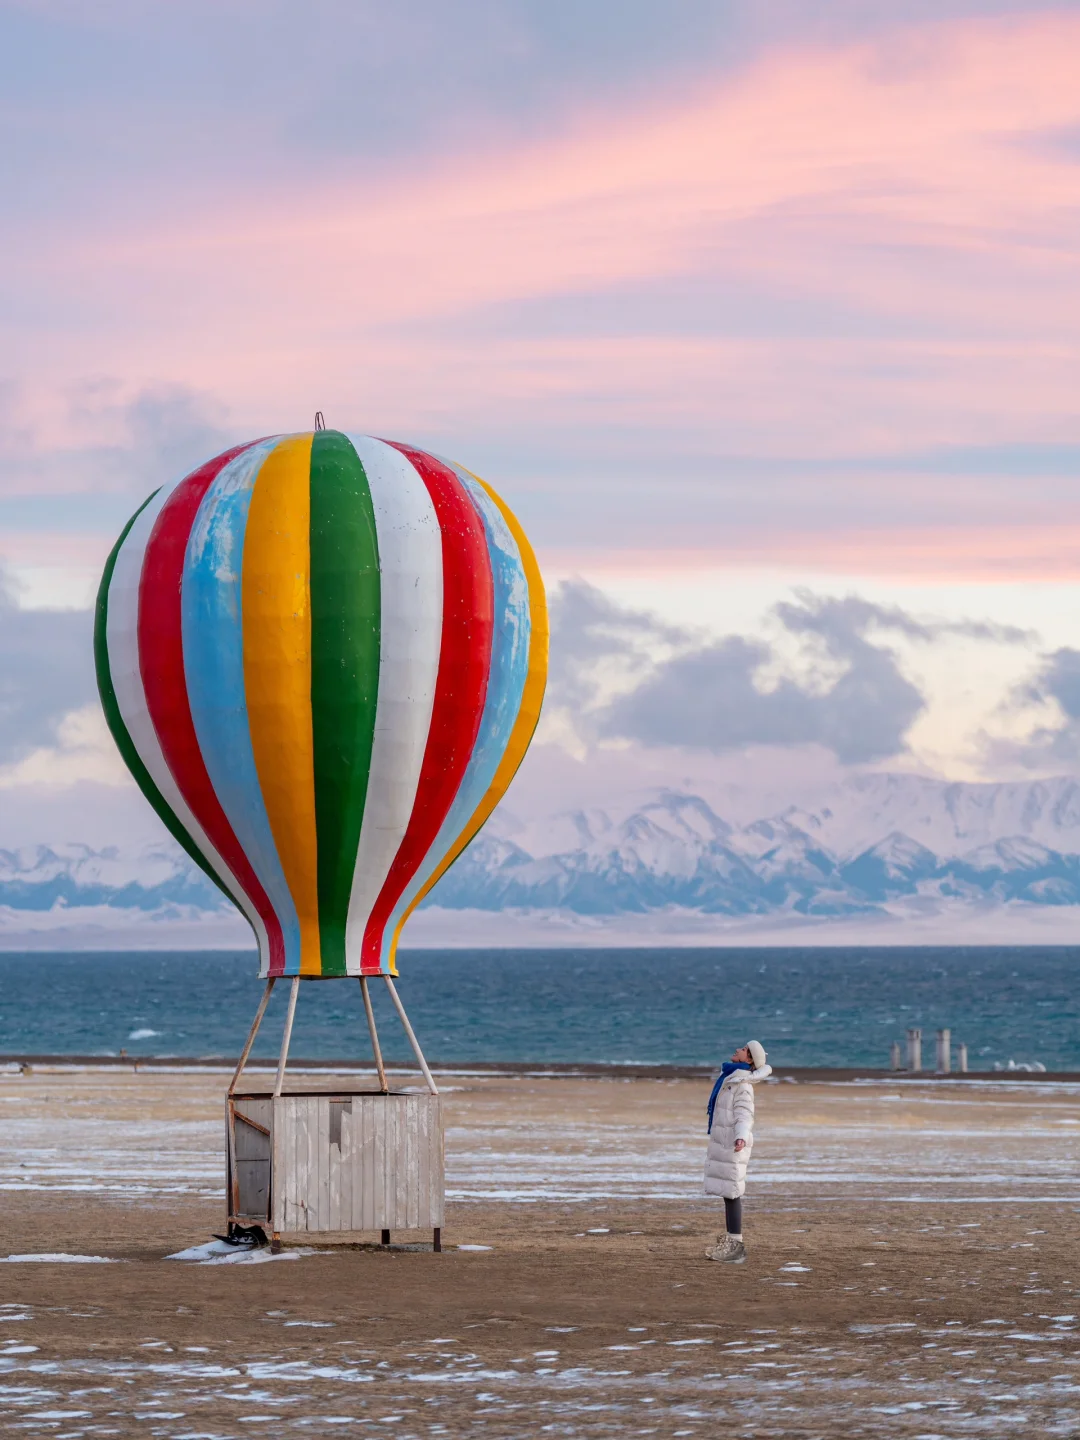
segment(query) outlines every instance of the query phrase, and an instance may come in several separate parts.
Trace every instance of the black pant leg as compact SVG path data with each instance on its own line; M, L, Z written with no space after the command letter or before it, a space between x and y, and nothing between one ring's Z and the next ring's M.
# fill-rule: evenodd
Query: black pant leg
M728 1234L742 1234L742 1198L731 1199L724 1197L726 1228Z

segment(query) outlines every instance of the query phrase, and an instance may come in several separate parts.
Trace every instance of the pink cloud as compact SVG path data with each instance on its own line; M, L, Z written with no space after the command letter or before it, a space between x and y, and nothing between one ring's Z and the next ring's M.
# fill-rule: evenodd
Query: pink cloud
M15 235L15 281L52 323L3 322L6 350L21 355L26 385L43 417L38 443L76 442L47 399L53 385L104 373L132 391L152 380L212 392L251 430L305 425L318 405L337 423L400 433L445 433L465 459L469 435L517 434L521 452L552 431L608 427L713 452L810 457L946 445L1080 438L1075 402L1080 313L1074 233L1080 200L1080 163L1045 137L1080 124L1080 15L1052 10L1018 19L937 24L874 43L776 53L743 71L649 109L584 114L562 138L393 174L336 167L277 191L206 195L138 226L113 227L107 211L51 233ZM760 333L672 325L616 334L565 325L555 334L479 323L501 306L617 292L681 278L769 292L775 326ZM823 479L840 508L864 486L886 494L896 475ZM817 330L784 325L785 303L820 303ZM912 537L933 533L934 481L923 479L925 516L910 528ZM837 554L876 529L855 507ZM1039 515L1030 554L1054 538ZM946 528L942 544L959 558L966 542ZM789 542L776 535L762 546L778 556ZM959 499L969 481L949 481Z
M655 579L667 575L684 579L695 573L705 576L731 570L773 570L832 576L868 577L915 582L1051 583L1080 581L1080 523L987 525L976 522L968 525L917 525L886 527L823 526L819 529L778 525L769 529L741 527L711 537L707 545L628 546L617 550L581 547L545 548L540 555L546 575L562 577L585 573L601 585L606 575L619 578L646 572Z

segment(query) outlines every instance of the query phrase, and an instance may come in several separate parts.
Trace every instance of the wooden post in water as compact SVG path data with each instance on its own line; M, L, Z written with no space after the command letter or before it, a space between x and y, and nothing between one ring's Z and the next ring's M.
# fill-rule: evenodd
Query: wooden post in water
M951 1070L951 1032L947 1027L936 1031L936 1048L935 1069L937 1074L949 1074Z
M920 1028L909 1028L906 1033L907 1039L907 1070L912 1073L919 1073L922 1069L922 1032Z

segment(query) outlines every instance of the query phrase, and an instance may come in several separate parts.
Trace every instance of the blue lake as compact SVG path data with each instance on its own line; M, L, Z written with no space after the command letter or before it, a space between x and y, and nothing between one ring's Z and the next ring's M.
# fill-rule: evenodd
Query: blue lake
M714 1063L750 1037L761 1038L776 1065L887 1065L890 1042L914 1024L924 1028L924 1062L933 1063L933 1031L943 1025L968 1044L971 1069L991 1069L996 1062L1040 1060L1050 1070L1080 1070L1080 952L1069 948L755 949L699 949L404 952L398 988L426 1053L434 1062L511 1061ZM236 1055L262 992L253 953L0 954L0 1051L5 1053ZM355 980L309 981L301 987L292 1054L308 1058L362 1058L369 1054L359 987ZM410 1053L380 981L372 986L386 1055L403 1059ZM277 1052L288 986L278 985L255 1053L266 1056Z

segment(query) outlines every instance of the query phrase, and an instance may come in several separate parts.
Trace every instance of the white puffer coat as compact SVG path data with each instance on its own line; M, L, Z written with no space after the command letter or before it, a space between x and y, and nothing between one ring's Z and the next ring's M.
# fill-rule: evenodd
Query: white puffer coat
M718 1092L708 1144L704 1184L705 1194L732 1199L739 1198L744 1194L747 1165L752 1151L755 1106L753 1086L772 1074L772 1067L767 1064L753 1071L735 1070L726 1079ZM745 1148L737 1153L733 1147L738 1139L746 1140Z

